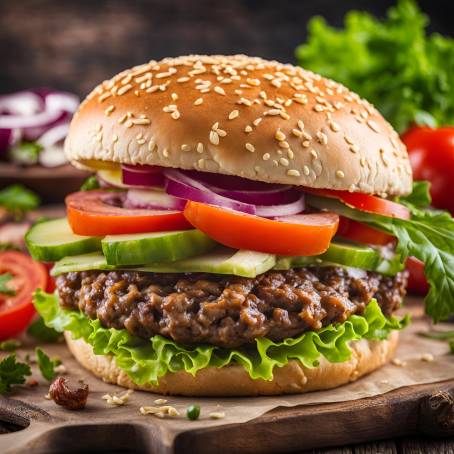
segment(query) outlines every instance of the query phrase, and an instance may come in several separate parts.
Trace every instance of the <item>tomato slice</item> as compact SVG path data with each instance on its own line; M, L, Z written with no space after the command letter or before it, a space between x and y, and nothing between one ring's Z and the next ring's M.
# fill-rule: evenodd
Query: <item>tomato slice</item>
M308 214L302 214L280 218L279 220L273 220L246 214L210 205L203 204L198 202L188 201L184 211L184 215L192 225L223 245L238 249L244 249L282 255L318 255L326 251L337 229L339 218L336 214L327 212Z
M69 223L74 233L89 236L102 236L112 234L122 234L189 229L191 226L180 211L141 209L127 209L114 205L119 194L111 191L101 190L93 190L74 193L66 197L67 214Z
M384 246L395 241L394 237L374 228L356 221L348 219L344 217L340 217L339 227L337 233L339 236L361 243Z
M410 219L410 211L404 206L394 202L372 195L360 193L353 193L346 191L323 189L304 188L305 191L321 196L340 199L342 202L351 207L363 211L383 215L383 216L394 217L402 219Z
M35 261L28 256L22 253L14 251L7 251L0 254L0 274L10 273L13 277L7 285L17 292L12 296L0 294L0 341L16 336L26 328L32 319L35 313L34 307L32 303L32 293L38 288L46 289L47 279L47 269L40 263Z

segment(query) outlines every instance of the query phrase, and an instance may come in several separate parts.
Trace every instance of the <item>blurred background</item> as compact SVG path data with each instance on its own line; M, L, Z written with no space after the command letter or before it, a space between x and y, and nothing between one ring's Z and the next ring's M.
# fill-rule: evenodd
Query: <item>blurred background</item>
M100 81L113 75L123 69L153 59L190 53L243 53L295 63L294 51L297 45L305 41L307 33L307 22L314 15L323 15L331 25L342 27L344 15L351 9L367 10L381 18L395 1L335 0L233 0L217 1L203 0L195 1L173 0L80 0L76 1L50 0L1 0L0 5L0 92L4 93L36 86L45 86L72 91L83 96ZM453 22L454 2L450 0L420 0L419 6L431 19L429 30L452 36L454 32Z

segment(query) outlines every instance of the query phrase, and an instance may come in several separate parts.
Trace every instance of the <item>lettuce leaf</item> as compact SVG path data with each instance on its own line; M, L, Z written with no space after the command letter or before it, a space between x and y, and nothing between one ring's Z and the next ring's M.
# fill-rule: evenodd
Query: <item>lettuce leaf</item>
M315 17L308 24L308 42L296 48L296 56L301 66L343 83L376 106L398 131L406 130L412 123L425 124L430 126L454 124L454 39L435 34L426 34L428 19L421 11L414 0L399 0L396 5L389 9L386 18L382 20L362 11L351 11L346 15L343 28L337 29L329 26L323 18Z
M454 220L448 212L436 210L417 208L427 203L427 196L424 195L423 186L417 184L415 196L410 196L404 204L410 209L412 219L406 220L369 213L351 208L337 200L309 195L307 199L309 204L320 209L328 209L351 219L365 223L377 229L395 236L398 240L396 252L405 260L409 256L414 256L424 262L424 269L425 275L430 285L430 290L425 299L426 313L436 321L444 320L454 313Z
M318 365L321 355L331 362L343 362L349 360L351 353L348 343L362 338L371 339L385 339L392 330L400 330L408 324L408 317L399 320L395 317L386 318L375 300L371 301L363 316L353 315L345 322L330 325L316 332L311 331L294 338L288 338L281 342L274 342L265 338L256 339L256 343L243 348L231 349L224 349L204 344L195 347L182 345L159 335L153 337L148 341L132 336L125 330L103 328L98 320L90 320L81 312L64 310L59 305L57 296L38 290L34 296L35 307L48 326L60 332L69 331L75 339L82 338L92 346L96 355L114 355L118 367L122 369L138 384L157 383L159 378L169 372L176 372L182 370L194 375L201 369L211 366L220 368L233 364L241 364L252 379L272 380L274 367L283 367L292 359L297 359L309 368Z

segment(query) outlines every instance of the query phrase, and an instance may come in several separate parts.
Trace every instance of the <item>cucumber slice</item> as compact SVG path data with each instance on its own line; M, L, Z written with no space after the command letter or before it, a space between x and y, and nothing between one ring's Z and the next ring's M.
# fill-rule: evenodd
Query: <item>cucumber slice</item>
M38 223L31 227L25 236L25 241L28 249L32 257L36 260L47 262L54 262L63 258L63 257L101 250L101 237L95 237L81 236L73 233L66 218L52 220Z
M102 249L104 254L109 265L141 265L158 262L163 262L174 261L206 253L214 248L218 244L205 234L197 229L179 231L161 232L106 236L102 241Z
M276 264L276 259L274 255L244 250L237 251L226 248L217 248L216 250L204 255L200 256L172 262L158 263L150 264L144 267L121 267L108 265L104 256L99 253L88 254L64 258L56 263L50 273L54 276L68 272L94 270L101 270L124 269L147 272L162 273L174 273L203 272L217 274L231 274L240 276L253 278L271 269Z

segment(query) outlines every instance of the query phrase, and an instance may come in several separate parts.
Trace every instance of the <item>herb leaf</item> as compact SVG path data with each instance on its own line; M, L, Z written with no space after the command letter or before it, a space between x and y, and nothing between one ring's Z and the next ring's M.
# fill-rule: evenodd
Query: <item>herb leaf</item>
M86 191L90 190L99 189L100 187L99 183L95 175L94 175L87 178L82 185L80 189L82 191Z
M14 278L14 276L10 273L3 273L5 274L0 274L0 294L2 294L10 296L14 296L16 293L16 291L6 286L6 284Z
M35 142L22 142L10 149L10 157L12 161L18 164L27 165L32 165L38 163L39 155L43 148L41 145Z
M33 192L18 184L17 184L6 187L5 189L0 190L0 205L13 214L20 215L26 212L37 208L40 203L39 197Z
M431 203L430 188L430 182L426 181L414 181L413 186L412 193L405 197L399 197L398 202L410 208L424 208L428 207Z
M16 384L21 384L25 383L25 377L31 375L31 370L29 365L24 363L18 362L16 360L16 354L12 354L3 359L0 363L0 394L5 394L11 390L11 385Z
M62 336L62 334L53 329L46 326L41 316L39 318L32 322L32 324L28 327L27 332L30 336L34 338L43 342L55 342L59 340Z
M60 361L55 359L50 359L46 353L38 347L35 350L36 357L39 368L44 378L50 381L56 376L55 369L60 363Z
M308 42L296 48L296 55L301 66L343 83L376 106L398 131L403 131L413 123L431 125L454 124L454 39L435 34L427 35L428 18L420 11L415 0L399 0L396 6L389 8L386 19L380 20L362 11L351 11L346 15L343 29L331 28L322 17L314 17L308 24Z
M7 340L0 342L0 351L13 351L20 347L21 346L21 342L16 339L7 339Z

